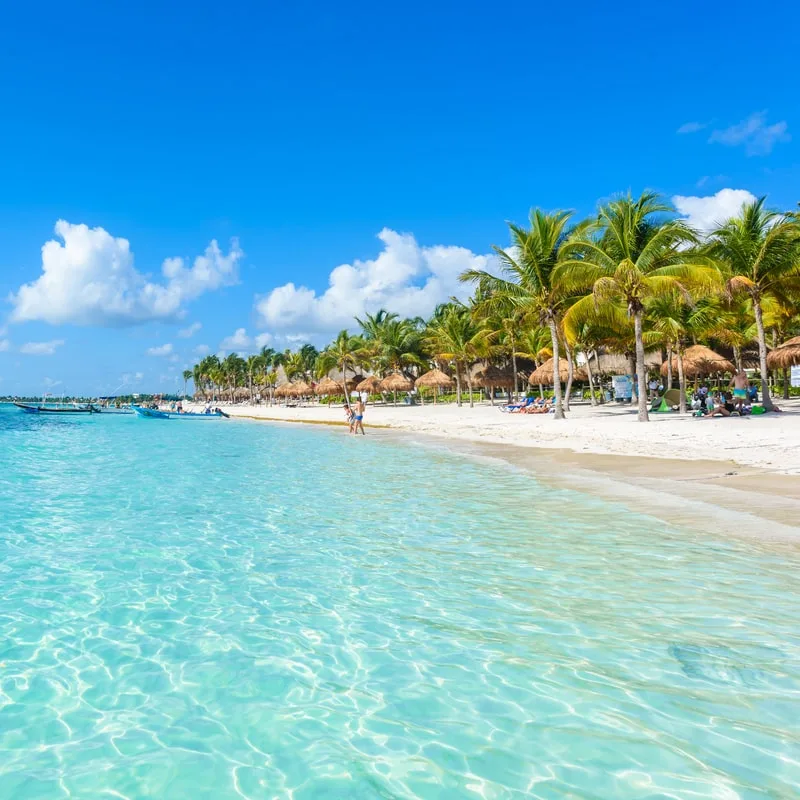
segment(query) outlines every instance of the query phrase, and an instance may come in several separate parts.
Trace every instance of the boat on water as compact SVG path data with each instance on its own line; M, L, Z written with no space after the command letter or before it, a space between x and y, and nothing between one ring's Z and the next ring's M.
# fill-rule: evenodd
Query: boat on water
M229 418L229 415L218 409L210 413L184 412L171 412L139 406L131 406L132 409L139 417L153 419L181 419L206 420L224 418Z
M20 402L14 402L14 405L25 413L32 414L94 414L101 413L101 409L91 404L58 404L54 405L40 404L35 404Z

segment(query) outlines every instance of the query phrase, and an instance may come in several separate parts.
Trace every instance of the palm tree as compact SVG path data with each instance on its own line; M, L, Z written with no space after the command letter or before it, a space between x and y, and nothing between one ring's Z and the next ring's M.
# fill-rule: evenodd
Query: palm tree
M349 407L349 392L347 386L347 375L348 369L352 369L355 375L355 370L363 357L364 349L364 340L360 337L351 335L347 330L341 330L335 340L319 354L318 363L318 370L326 373L332 369L337 368L341 371L345 402Z
M479 325L468 307L458 304L453 304L443 313L430 321L425 333L425 345L436 361L452 362L455 368L457 396L457 405L462 406L462 386L461 382L462 370L466 373L470 398L470 407L474 406L472 391L471 365L479 358L490 356L492 349L492 343L495 333L487 327Z
M720 266L726 281L727 290L731 295L744 294L749 297L756 326L764 408L771 411L774 407L769 393L767 362L767 349L764 319L764 302L770 298L784 305L791 305L791 296L800 290L800 218L792 214L783 215L764 208L766 198L762 197L756 201L744 204L739 214L715 229L709 237L707 252Z
M192 379L194 375L193 370L186 369L182 372L182 376L184 381L184 387L183 396L186 397L187 391L187 387L188 381Z
M264 357L260 355L249 355L246 361L246 370L248 381L249 398L251 403L254 401L253 391L253 385L257 375L263 372L266 363Z
M689 247L697 241L695 235L683 221L666 216L674 212L673 208L655 193L647 191L635 199L629 194L601 206L597 220L586 225L565 248L564 258L556 271L555 282L566 292L588 290L595 303L611 302L623 304L634 324L635 362L638 381L638 419L648 422L647 389L643 327L646 300L665 292L686 291L689 285L711 286L719 274Z
M572 212L562 211L547 213L535 208L530 214L530 229L508 222L511 238L511 247L506 250L494 247L501 261L501 274L497 276L485 270L468 270L460 276L461 280L476 283L481 297L485 298L479 302L491 312L509 315L516 309L521 313L522 318L535 324L546 325L550 331L554 365L554 384L555 416L558 420L565 417L559 377L559 328L565 300L565 296L554 281L555 270L562 256L562 249L567 237L567 226Z
M646 311L653 336L666 346L668 368L671 372L672 356L674 351L678 375L680 393L679 408L680 413L686 413L686 383L683 356L686 344L705 337L713 331L721 312L717 298L713 297L702 297L696 300L678 291L672 291L650 298L646 304Z

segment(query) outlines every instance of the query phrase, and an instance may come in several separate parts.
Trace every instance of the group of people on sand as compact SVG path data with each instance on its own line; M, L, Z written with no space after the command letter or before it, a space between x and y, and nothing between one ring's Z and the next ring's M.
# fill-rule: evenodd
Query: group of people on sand
M756 385L751 385L747 376L743 370L739 370L734 375L729 384L727 391L716 391L709 396L709 391L707 387L700 387L693 397L692 406L697 417L706 418L717 416L729 417L735 414L739 416L745 416L753 413L753 405L758 399L758 391ZM778 412L782 409L775 406L773 410Z

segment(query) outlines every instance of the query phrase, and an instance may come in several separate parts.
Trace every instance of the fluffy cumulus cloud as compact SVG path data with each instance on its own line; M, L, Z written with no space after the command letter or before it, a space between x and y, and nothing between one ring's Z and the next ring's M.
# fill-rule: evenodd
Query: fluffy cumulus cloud
M9 350L10 348L10 341L7 339L0 339L0 352L5 352Z
M672 200L677 210L687 221L694 228L702 233L707 233L719 224L738 214L743 204L756 200L755 196L747 190L724 188L713 195L707 196L674 196Z
M21 354L40 356L50 356L55 354L56 350L64 344L64 340L59 339L42 342L29 342L21 345L19 349Z
M242 253L236 240L232 240L229 252L224 255L216 241L212 241L201 256L189 265L180 258L169 258L162 263L160 280L153 282L135 268L133 254L126 239L113 236L105 230L59 220L55 227L56 239L47 242L42 249L42 273L36 280L20 287L10 298L13 307L11 318L12 322L41 321L56 325L67 323L79 325L128 326L155 320L179 319L186 303L205 293L236 282Z
M251 340L247 333L245 328L239 328L231 335L225 338L219 343L219 351L231 351L238 352L248 350L251 346Z
M210 354L210 347L205 344L198 344L193 350L194 355L201 357Z
M420 246L412 235L383 229L378 236L384 247L376 258L335 267L329 275L328 287L321 295L312 289L289 282L256 299L256 310L260 325L290 335L301 331L307 335L326 335L346 327L352 327L354 317L383 308L405 316L429 315L438 303L447 301L451 296L463 297L469 296L470 288L459 282L458 276L465 269L488 269L494 260L490 255L478 255L463 247L438 245L429 247Z
M149 348L146 352L148 356L163 357L170 356L173 352L173 345L170 343L166 343L162 345Z
M178 331L178 336L182 338L190 338L196 334L202 328L202 324L199 322L195 322L187 327L182 329Z
M743 145L748 156L768 155L777 143L790 141L791 137L788 132L788 124L784 121L767 124L767 111L760 111L752 114L740 122L727 128L714 130L708 141L734 147Z

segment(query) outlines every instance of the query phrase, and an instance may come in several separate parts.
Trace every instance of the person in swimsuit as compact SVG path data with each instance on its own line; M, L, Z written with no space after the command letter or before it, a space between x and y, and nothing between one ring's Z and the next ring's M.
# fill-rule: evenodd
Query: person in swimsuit
M363 418L365 410L365 402L359 397L354 410L354 418L353 433L357 435L359 431L365 436L365 432L363 424Z
M729 385L733 390L733 399L737 410L741 413L744 404L748 398L748 379L746 373L742 370L738 370L733 377Z

